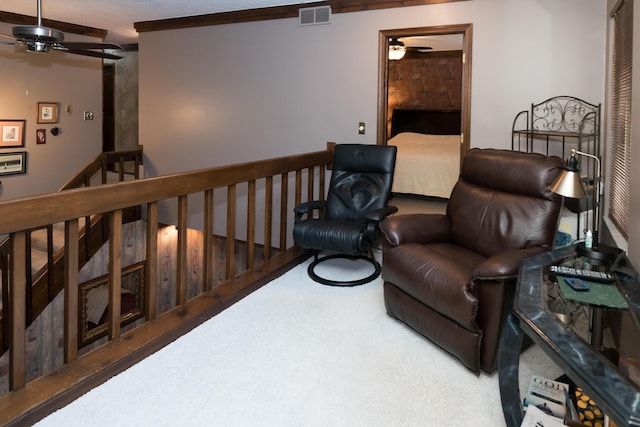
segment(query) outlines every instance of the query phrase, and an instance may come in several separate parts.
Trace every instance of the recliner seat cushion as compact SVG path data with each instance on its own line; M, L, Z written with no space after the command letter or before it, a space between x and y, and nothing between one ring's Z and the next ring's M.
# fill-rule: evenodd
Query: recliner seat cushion
M464 248L455 245L444 243L425 245L408 243L396 247L391 251L386 251L384 261L384 281L391 283L425 305L433 309L471 331L477 331L475 320L478 308L478 302L470 287L472 273L477 265L481 263L485 258Z

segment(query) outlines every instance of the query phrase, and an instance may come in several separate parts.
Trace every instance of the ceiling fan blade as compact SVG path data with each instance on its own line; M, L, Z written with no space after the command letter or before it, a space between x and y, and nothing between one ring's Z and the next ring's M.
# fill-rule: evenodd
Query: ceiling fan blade
M12 37L14 36L8 34L0 33L0 37L13 40L15 43L15 37Z
M63 52L80 55L100 58L107 59L114 59L112 60L122 59L122 57L114 54L96 51L86 50L80 49L58 48L53 49Z
M71 49L123 49L122 47L116 44L106 43L101 43L79 42L61 42L60 44L66 48Z

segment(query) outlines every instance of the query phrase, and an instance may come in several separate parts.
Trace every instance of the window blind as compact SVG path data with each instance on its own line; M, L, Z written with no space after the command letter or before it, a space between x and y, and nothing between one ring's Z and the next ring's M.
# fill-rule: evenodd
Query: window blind
M611 129L610 152L611 157L609 179L609 217L626 239L630 228L630 205L631 135L632 130L631 115L632 59L633 41L633 1L625 0L614 15L614 31L612 69Z

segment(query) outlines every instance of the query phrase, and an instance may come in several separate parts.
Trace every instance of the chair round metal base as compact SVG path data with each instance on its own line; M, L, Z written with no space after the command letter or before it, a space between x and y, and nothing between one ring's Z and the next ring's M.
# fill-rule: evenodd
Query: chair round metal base
M354 256L339 254L331 255L320 258L316 254L313 262L308 267L308 275L315 281L322 284L330 286L338 286L349 287L362 285L370 282L376 279L381 273L381 266L375 259L372 253L370 257L364 255ZM374 272L370 275L364 278L350 281L336 281L324 278L317 275L314 270L316 266L322 262L336 258L351 259L360 259L369 262L374 268Z

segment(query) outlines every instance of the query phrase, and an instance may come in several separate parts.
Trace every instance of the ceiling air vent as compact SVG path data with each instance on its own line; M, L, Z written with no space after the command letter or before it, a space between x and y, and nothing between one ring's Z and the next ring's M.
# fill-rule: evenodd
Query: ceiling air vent
M307 25L311 25L326 24L330 23L331 17L331 6L320 6L316 7L308 8L303 8L299 9L299 25L303 26Z

